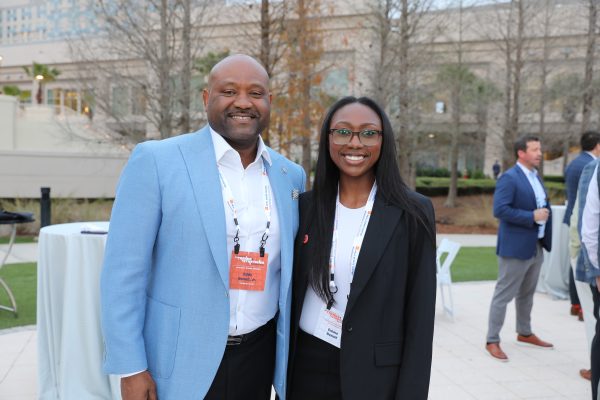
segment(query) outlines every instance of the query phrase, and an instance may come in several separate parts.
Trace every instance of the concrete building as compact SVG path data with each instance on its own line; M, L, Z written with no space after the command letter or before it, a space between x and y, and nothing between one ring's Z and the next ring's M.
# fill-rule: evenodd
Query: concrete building
M47 124L37 125L29 120L39 120L41 114L55 125L64 136L60 141L40 141L35 151L56 154L72 153L73 147L83 154L98 153L100 147L88 144L104 142L108 134L118 130L114 116L106 115L99 106L100 91L106 91L110 102L105 108L118 110L130 129L139 133L138 139L157 137L157 129L142 116L148 109L148 102L136 86L122 84L101 71L100 64L109 65L114 71L148 77L150 84L155 81L143 60L131 58L117 62L109 55L95 63L81 64L72 48L74 37L96 38L102 31L101 23L94 19L87 0L5 0L0 5L0 86L18 86L25 94L16 108L14 121L0 126L0 138L12 137L13 148L2 144L2 151L23 151L31 145L33 135L28 129L46 130ZM508 4L498 4L456 9L433 9L412 18L420 23L410 41L411 76L409 84L413 100L411 126L415 163L425 167L448 167L452 108L451 94L436 83L436 76L442 66L457 63L459 43L462 62L470 71L496 88L500 95L481 109L471 106L463 112L460 126L459 169L479 169L490 175L493 162L503 157L504 107L503 95L507 65L505 55L507 18L512 15ZM547 66L547 86L571 74L583 76L586 38L587 12L583 3L575 0L550 1L552 18L544 19L546 2L531 0L527 2L527 19L523 52L524 68L522 80L519 133L536 133L540 131L540 101L542 64ZM378 37L380 25L368 0L339 1L332 0L323 4L319 25L324 37L320 85L331 96L376 94L381 41ZM258 44L256 25L259 16L257 3L212 0L204 10L203 24L195 27L202 38L201 55L226 49L232 52L258 52L250 44ZM555 93L547 99L544 130L549 142L559 143L566 134L572 135L571 145L576 143L581 107L577 105L574 119L566 121L564 110L570 100ZM42 82L44 111L35 108L32 99L41 83L27 76L23 68L36 61L56 68L62 72L54 82ZM398 124L397 80L393 71L388 88L387 108L394 123ZM193 125L199 128L204 119L200 98L201 77L196 77L193 99ZM561 174L563 162L559 159L545 164L545 173ZM33 196L33 191L10 191L0 193L0 197ZM392 28L388 46L398 46L398 30ZM553 158L560 154L556 144L548 154ZM593 111L592 126L598 126L598 112ZM107 143L100 153L121 154L111 152ZM80 187L74 179L71 188ZM82 143L67 145L68 140Z

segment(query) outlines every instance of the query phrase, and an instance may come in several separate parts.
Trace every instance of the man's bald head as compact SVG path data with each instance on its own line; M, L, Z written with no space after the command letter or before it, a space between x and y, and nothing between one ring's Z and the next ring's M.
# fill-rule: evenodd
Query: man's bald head
M215 76L219 76L220 71L232 69L252 69L260 76L261 74L268 84L269 78L268 74L265 68L254 58L244 54L234 54L224 58L216 64L211 70L208 77L208 84L209 90L213 83Z

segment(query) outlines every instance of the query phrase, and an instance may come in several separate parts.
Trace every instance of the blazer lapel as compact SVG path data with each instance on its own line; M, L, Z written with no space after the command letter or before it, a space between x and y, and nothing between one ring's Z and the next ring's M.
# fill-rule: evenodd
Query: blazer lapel
M385 205L381 197L377 195L373 210L362 245L359 256L346 309L346 315L348 315L369 280L386 248L391 237L399 222L404 211L397 207Z
M281 295L280 299L286 299L291 279L292 268L285 266L292 266L292 253L294 237L292 233L290 224L292 219L290 214L291 210L290 202L292 201L291 186L287 174L287 170L281 166L281 163L277 162L277 158L270 154L274 164L270 165L265 160L265 165L274 197L278 217L281 240L280 246L281 272Z
M190 141L179 146L183 158L187 168L196 203L212 254L225 288L229 289L229 278L226 225L224 218L225 213L217 165L213 145L208 126L200 131L190 136Z

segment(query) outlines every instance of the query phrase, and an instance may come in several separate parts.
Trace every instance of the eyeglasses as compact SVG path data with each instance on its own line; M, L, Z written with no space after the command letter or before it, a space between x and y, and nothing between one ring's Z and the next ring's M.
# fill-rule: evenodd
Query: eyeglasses
M332 142L337 145L345 145L350 143L354 135L357 135L361 144L365 146L373 146L379 144L379 137L382 133L382 131L370 129L366 129L361 131L353 131L349 129L345 128L339 129L330 129L330 134L332 138Z

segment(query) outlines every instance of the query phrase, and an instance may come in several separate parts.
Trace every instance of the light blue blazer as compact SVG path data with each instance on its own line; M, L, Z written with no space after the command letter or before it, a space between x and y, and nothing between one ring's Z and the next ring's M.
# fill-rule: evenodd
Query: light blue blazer
M160 141L150 141L136 146L121 176L112 213L101 279L101 312L105 349L104 372L111 374L124 374L144 370L150 371L157 385L160 400L202 399L210 387L224 353L229 325L229 274L225 214L213 144L208 126L199 131ZM298 199L291 193L304 191L305 175L303 169L269 148L272 164L265 163L275 199L281 230L281 277L274 386L280 397L284 397L288 349L293 255L293 245L298 226Z

